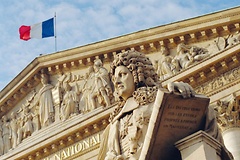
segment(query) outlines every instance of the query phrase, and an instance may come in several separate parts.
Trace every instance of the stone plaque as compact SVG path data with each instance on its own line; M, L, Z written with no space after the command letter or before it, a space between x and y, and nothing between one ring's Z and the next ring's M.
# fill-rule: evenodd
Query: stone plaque
M207 97L201 95L197 95L193 98L184 99L181 95L176 94L172 94L165 91L159 90L157 94L156 100L153 108L153 112L151 116L149 125L147 133L142 152L140 158L142 160L148 159L150 160L154 159L169 160L179 160L181 156L178 150L174 147L174 143L179 140L199 130L203 129L206 111L209 104L210 99Z

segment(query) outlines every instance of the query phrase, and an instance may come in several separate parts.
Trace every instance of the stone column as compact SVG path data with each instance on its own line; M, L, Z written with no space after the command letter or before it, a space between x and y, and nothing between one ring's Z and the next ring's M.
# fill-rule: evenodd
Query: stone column
M223 137L226 148L231 152L234 157L234 160L240 160L240 128L230 128L226 130L223 133Z
M239 106L240 97L235 95L234 93L229 96L225 98L218 101L215 108L217 112L217 115L218 123L222 131L223 139L224 139L224 143L226 147L232 154L234 158L234 160L240 160L240 104Z
M183 139L176 142L175 145L179 150L181 152L182 160L193 160L197 159L202 160L221 160L221 151L222 147L220 143L215 139L213 138L203 131L199 131Z

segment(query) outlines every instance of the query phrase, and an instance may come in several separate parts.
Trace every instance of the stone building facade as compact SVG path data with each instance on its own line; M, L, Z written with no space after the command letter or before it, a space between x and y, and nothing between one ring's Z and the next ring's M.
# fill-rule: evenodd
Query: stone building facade
M97 159L102 132L109 123L108 119L116 104L112 82L109 72L110 64L117 53L133 50L143 53L152 61L163 87L166 87L169 82L182 81L190 84L196 92L210 97L210 104L215 110L218 122L222 132L225 144L236 160L240 160L240 59L240 7L234 8L186 20L144 30L119 37L59 52L37 57L16 77L0 92L0 115L1 119L0 138L0 159L31 160L39 159L46 160L60 160L67 159L92 160Z

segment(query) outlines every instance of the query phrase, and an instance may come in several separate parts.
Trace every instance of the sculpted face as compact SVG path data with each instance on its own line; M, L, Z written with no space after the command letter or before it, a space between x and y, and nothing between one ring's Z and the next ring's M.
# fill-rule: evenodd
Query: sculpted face
M42 84L48 84L48 80L44 75L41 79Z
M135 91L135 87L134 80L132 73L129 71L127 67L123 66L118 66L115 70L114 79L113 77L114 85L115 89L120 97L121 97L125 100L126 100L130 97L131 97L133 92Z

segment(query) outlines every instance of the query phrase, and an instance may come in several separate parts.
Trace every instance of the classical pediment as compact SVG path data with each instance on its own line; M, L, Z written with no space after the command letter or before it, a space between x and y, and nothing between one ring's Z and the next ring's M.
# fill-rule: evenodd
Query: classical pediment
M216 101L215 95L232 86L239 83L240 36L239 32L240 28L239 24L240 8L238 7L232 9L219 12L145 30L87 45L71 49L37 57L4 88L0 94L0 117L7 117L5 123L10 124L14 122L20 127L22 136L10 150L3 155L4 158L25 159L31 159L47 157L59 150L83 140L91 135L99 133L107 126L109 115L116 104L112 82L109 74L110 64L118 53L130 50L135 50L143 53L147 55L155 66L159 79L164 87L170 82L175 81L183 81L190 84L199 92L213 97L212 101ZM53 97L48 101L52 107L52 111L47 111L41 107L40 99L42 98L45 92ZM41 82L44 78L48 79L46 83ZM227 96L226 92L221 97ZM29 128L28 124L33 127ZM165 48L167 52L163 51Z

